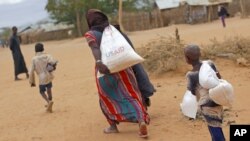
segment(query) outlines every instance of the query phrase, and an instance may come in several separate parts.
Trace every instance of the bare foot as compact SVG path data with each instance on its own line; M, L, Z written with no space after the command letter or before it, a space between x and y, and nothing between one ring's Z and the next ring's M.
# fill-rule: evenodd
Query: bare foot
M52 102L51 100L48 104L47 108L47 112L53 113L52 112L53 100Z
M140 124L139 122L139 137L143 138L147 138L148 136L147 127L145 122L141 122Z

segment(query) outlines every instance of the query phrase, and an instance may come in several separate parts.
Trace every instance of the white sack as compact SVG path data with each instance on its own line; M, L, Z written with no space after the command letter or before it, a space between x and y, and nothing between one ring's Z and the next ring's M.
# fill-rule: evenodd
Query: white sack
M200 84L203 88L210 89L215 87L219 84L219 80L216 74L216 73L206 61L205 60L202 64L202 65L199 72L199 82Z
M181 110L184 115L188 117L193 118L195 119L196 117L197 112L198 108L198 103L196 99L196 96L191 93L191 91L187 90L184 95L182 103L180 104Z
M221 78L219 85L214 88L210 89L209 91L209 95L212 100L216 103L220 105L231 107L233 102L234 98L233 88L232 85L225 80L222 80Z
M118 72L125 69L130 67L134 65L144 61L144 59L136 53L130 45L123 36L116 28L111 25L107 27L106 27L103 33L100 47L102 54L102 61L109 69L111 73Z

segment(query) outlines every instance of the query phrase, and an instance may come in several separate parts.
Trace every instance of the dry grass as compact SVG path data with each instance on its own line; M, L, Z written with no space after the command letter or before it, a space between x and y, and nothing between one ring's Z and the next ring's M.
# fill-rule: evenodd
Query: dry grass
M250 39L248 38L241 37L237 36L234 37L228 38L227 37L224 41L220 42L215 38L211 40L211 44L202 46L202 53L204 58L207 58L212 59L216 57L223 57L228 58L233 60L239 64L246 66L248 66L248 64L250 60Z
M138 49L137 51L145 60L143 63L144 66L149 73L152 74L158 75L166 72L176 70L179 65L179 63L184 61L183 48L184 44L180 41L179 41L175 39L177 38L160 36L159 38L150 42L143 47Z
M145 60L143 64L145 68L149 73L155 75L159 75L171 71L175 71L181 64L185 64L184 56L183 52L183 48L185 45L183 41L179 41L172 37L168 37L160 36L159 38L151 41L141 48L137 49L137 51ZM202 52L202 59L209 59L213 60L217 57L221 57L233 60L238 64L242 66L249 66L250 58L250 39L236 36L238 37L227 38L223 42L219 42L216 38L212 39L210 44L201 46Z

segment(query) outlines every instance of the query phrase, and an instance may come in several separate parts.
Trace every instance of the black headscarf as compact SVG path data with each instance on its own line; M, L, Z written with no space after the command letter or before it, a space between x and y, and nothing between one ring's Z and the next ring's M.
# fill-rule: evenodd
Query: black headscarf
M88 11L86 15L86 17L89 29L92 30L96 30L102 32L103 32L103 31L105 28L106 27L109 25L108 17L103 13L100 10L96 9L92 9L88 10Z

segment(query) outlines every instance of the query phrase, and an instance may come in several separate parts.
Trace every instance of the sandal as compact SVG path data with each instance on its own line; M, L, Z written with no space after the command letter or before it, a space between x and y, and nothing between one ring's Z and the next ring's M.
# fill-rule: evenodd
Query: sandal
M139 137L143 138L147 138L148 136L147 127L145 122L141 122L139 125Z
M118 129L113 127L109 127L107 128L106 128L102 131L106 134L117 133L119 133Z

